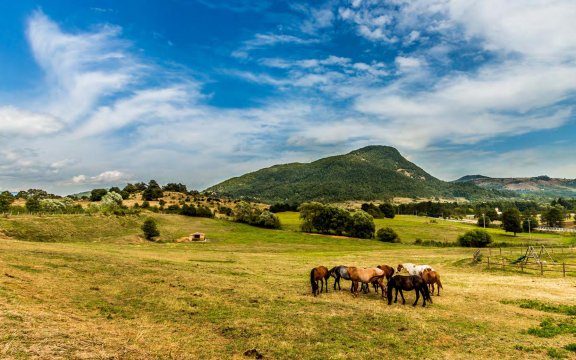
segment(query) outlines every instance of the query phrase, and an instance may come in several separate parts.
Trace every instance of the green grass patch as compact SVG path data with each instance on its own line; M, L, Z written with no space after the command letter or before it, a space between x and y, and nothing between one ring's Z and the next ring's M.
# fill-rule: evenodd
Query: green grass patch
M527 332L528 334L540 337L546 338L550 338L554 337L558 335L567 334L576 334L576 324L572 321L566 321L550 319L545 319L540 323L538 327L533 327L528 329Z
M567 353L564 351L560 349L554 348L549 348L547 352L548 357L555 359L562 359L567 358Z
M547 304L536 300L528 299L522 300L505 300L500 303L507 304L513 304L517 305L521 308L529 309L533 309L546 312L555 313L573 316L576 316L576 305L557 305Z
M576 352L576 343L570 343L572 344L568 344L564 346L564 350L565 349L572 352Z

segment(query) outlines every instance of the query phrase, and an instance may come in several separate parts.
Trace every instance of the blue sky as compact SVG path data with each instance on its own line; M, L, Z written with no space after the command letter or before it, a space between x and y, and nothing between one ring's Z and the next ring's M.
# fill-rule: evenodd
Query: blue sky
M387 0L296 1L190 0L106 1L24 0L0 2L0 189L42 188L62 194L138 181L181 182L200 190L223 180L278 163L305 162L374 144L389 145L438 178L452 180L471 173L497 177L549 175L555 177L576 178L575 143L576 134L576 3L571 0Z

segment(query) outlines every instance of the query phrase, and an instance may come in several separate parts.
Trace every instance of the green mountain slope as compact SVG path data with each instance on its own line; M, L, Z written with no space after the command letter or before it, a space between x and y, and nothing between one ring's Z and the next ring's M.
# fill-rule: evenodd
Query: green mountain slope
M236 198L246 197L268 203L279 202L298 202L314 200L321 201L368 200L380 200L393 197L442 197L491 198L500 194L496 191L483 189L471 183L453 184L439 180L404 158L395 148L384 146L369 146L349 153L321 159L310 163L297 163L277 165L230 179L209 188L205 191Z
M561 197L572 197L576 196L576 179L569 179L551 178L547 176L541 176L525 178L492 178L479 175L468 175L456 180L455 183L470 183L486 189L504 190L524 195L528 197L542 198Z

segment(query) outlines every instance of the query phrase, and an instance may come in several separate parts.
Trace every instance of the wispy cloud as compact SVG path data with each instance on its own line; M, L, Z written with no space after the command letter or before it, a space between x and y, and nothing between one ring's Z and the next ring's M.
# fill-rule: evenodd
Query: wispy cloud
M258 49L267 48L281 44L307 45L311 44L318 43L318 39L310 37L307 38L284 34L276 34L270 33L268 34L257 34L251 39L245 41L241 47L233 52L232 55L237 58L248 58L251 52Z
M127 44L119 40L120 29L116 27L106 26L95 32L72 34L65 33L53 22L41 12L37 11L29 18L27 33L30 45L37 63L42 67L46 75L45 84L47 92L41 104L46 112L71 124L88 114L98 102L124 89L130 84L134 82L143 69L126 50Z

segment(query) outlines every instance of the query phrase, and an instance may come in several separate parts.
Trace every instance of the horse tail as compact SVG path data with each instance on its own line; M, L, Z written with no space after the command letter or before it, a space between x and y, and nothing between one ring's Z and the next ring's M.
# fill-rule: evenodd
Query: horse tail
M387 292L386 296L388 301L388 305L391 305L392 299L393 282L392 284L391 281L388 281L387 288Z
M318 291L318 286L315 280L315 268L313 268L310 273L310 279L312 290L312 292L315 296L316 294L317 289Z
M422 282L422 284L421 289L423 293L423 297L424 295L431 304L432 302L432 301L429 289L428 290L428 285L424 282Z
M440 278L440 275L437 274L436 281L437 279L437 284L439 287L440 288L444 289L443 288Z

